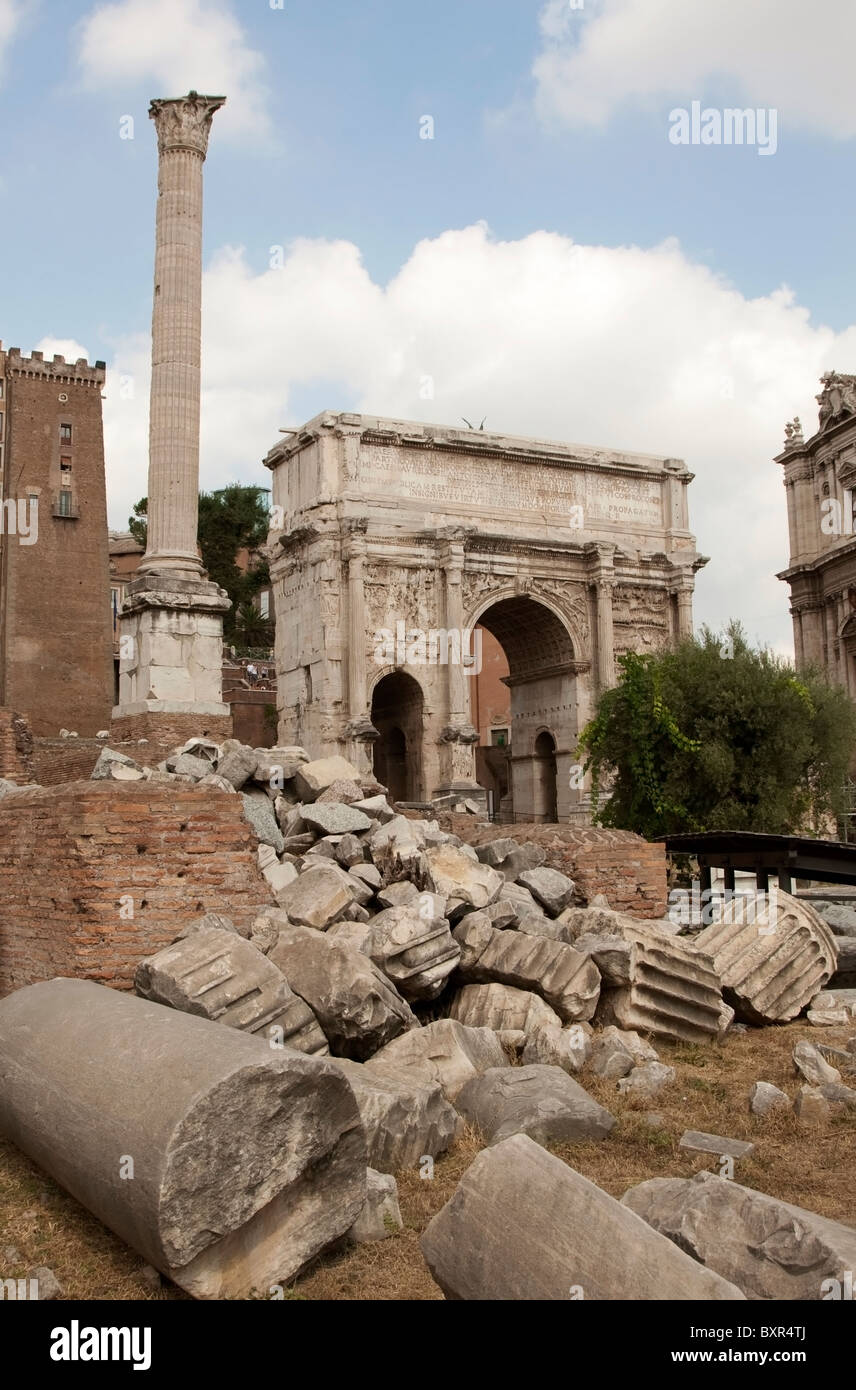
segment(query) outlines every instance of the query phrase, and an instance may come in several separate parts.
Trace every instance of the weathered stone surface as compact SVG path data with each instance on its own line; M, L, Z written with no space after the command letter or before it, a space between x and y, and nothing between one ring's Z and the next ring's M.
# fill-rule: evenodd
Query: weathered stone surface
M258 849L258 861L263 875L270 886L278 903L281 891L287 887L297 879L298 875L297 870L290 861L280 862L275 851L271 845L261 844Z
M800 1040L795 1044L792 1055L796 1071L803 1076L810 1085L817 1086L830 1083L838 1083L842 1080L840 1072L826 1061L817 1047L807 1040Z
M143 998L235 1028L264 1036L272 1047L287 1046L311 1054L326 1054L329 1050L325 1037L310 1007L292 991L282 973L251 942L229 932L210 927L195 932L141 962L135 974L135 990Z
M317 797L337 780L352 782L359 785L360 775L357 769L345 759L337 755L315 760L300 764L295 771L296 788L302 801L307 803L316 801Z
M179 775L188 777L197 782L211 773L212 770L210 760L198 757L191 753L182 753L173 760L173 765L169 770Z
M627 1075L635 1066L648 1061L655 1062L659 1060L656 1051L633 1031L623 1031L613 1026L608 1026L592 1038L591 1067L595 1074L608 1079L618 1079Z
M548 917L529 890L520 884L507 882L498 901L506 903L513 907L517 918L516 929L535 935L542 935L552 939L566 942L570 940L567 930L560 920Z
M586 1021L594 1015L600 992L600 974L591 960L563 943L517 931L501 931L492 927L487 919L473 920L476 914L469 914L456 927L453 934L462 951L459 967L461 979L477 983L497 982L538 992L565 1022Z
M28 1271L26 1277L28 1288L31 1281L35 1281L38 1302L61 1300L64 1295L64 1289L53 1270L46 1266L38 1266Z
M833 941L837 957L837 965L835 971L830 980L831 988L856 988L856 935L853 936L834 936Z
M415 904L385 909L365 923L366 936L360 947L394 983L404 998L410 1000L433 1000L441 993L460 958L460 947L452 937L447 920L440 916L423 917Z
M846 1026L850 1021L850 1015L846 1009L826 1010L821 1011L809 1009L806 1015L807 1022L813 1027L837 1027Z
M366 1204L348 1234L348 1239L353 1243L368 1243L385 1239L403 1226L398 1197L397 1182L391 1174L381 1173L369 1168L367 1172L367 1187Z
M752 1143L701 1132L686 1130L679 1141L681 1147L691 1152L738 1158L745 1157L752 1153L755 1147Z
M542 1026L534 1029L527 1035L521 1034L523 1041L521 1059L524 1065L535 1064L558 1066L571 1075L580 1071L589 1059L592 1044L591 1031L586 1024L576 1023L563 1028L552 1026Z
M804 1084L800 1088L794 1103L794 1112L802 1124L823 1126L831 1119L831 1108L824 1096L821 1088Z
M369 1165L381 1172L394 1172L417 1165L422 1156L436 1157L450 1147L462 1127L460 1117L445 1097L439 1083L412 1075L408 1067L395 1067L390 1063L379 1069L337 1057L333 1063L339 1067L353 1089L365 1134Z
M363 800L362 791L360 785L350 780L337 779L328 786L316 799L316 803L339 802L349 805L355 805ZM375 818L360 805L359 809L363 811L370 820Z
M342 834L342 838L336 850L336 861L347 870L365 861L365 850L363 845L354 833L348 832Z
M751 1113L761 1117L765 1117L776 1110L785 1110L790 1108L791 1102L787 1094L771 1083L764 1081L756 1081L751 1088L748 1104Z
M831 931L811 906L781 891L760 906L752 896L732 899L724 921L712 924L696 937L696 948L710 956L722 983L724 997L744 1021L757 1023L787 1021L796 1017L831 978L837 964Z
M236 1298L290 1279L351 1227L365 1201L366 1148L356 1100L340 1072L328 1059L272 1049L261 1039L82 979L57 979L19 990L0 1001L0 1131L163 1274L198 1298ZM136 1181L117 1180L120 1153L134 1156Z
M479 1154L462 1179L451 1201L431 1220L420 1241L430 1272L448 1299L472 1301L568 1301L576 1289L586 1301L740 1300L742 1292L699 1264L631 1211L528 1137L520 1134Z
M248 932L239 932L232 919L222 914L209 912L182 929L174 940L179 941L196 932L214 929L229 932L235 935L248 935Z
M531 892L547 913L554 917L572 902L574 894L574 884L567 876L550 867L538 867L522 871L518 876L518 881Z
M104 780L114 778L117 770L122 768L139 773L139 779L142 779L143 771L141 765L127 755L104 747L100 752L94 767L90 775L90 780ZM16 791L21 789L15 785Z
M498 870L508 882L513 882L521 872L538 867L543 864L546 854L542 847L532 843L520 844L512 839L500 839L476 848L476 852L480 861Z
M675 1069L658 1061L648 1061L634 1066L617 1084L617 1089L620 1094L643 1100L654 1100L665 1087L673 1083L676 1078Z
M845 1271L856 1269L856 1230L713 1174L703 1170L690 1179L657 1177L628 1190L621 1202L706 1267L738 1286L751 1299L797 1301L823 1299L825 1279L842 1279Z
M341 916L355 898L355 889L341 870L331 864L319 863L303 870L294 882L284 888L278 895L278 905L284 909L293 923L323 931Z
M221 755L217 764L217 774L231 784L236 790L240 790L253 775L257 764L257 758L255 750L233 739L226 739L221 747Z
M384 795L374 795L369 797L365 797L353 803L356 807L370 817L384 823L394 818L395 814Z
M236 794L236 789L232 783L217 773L209 771L206 775L201 778L198 784L201 787L210 787L218 789L232 795Z
M856 937L856 907L844 904L816 902L811 904L835 935L839 936Z
M402 906L415 901L419 898L419 891L415 885L407 879L386 885L376 893L378 902L385 908L393 908Z
M632 944L617 937L585 934L575 938L574 948L583 954L591 957L602 978L604 985L612 987L629 985L631 981L632 961Z
M820 1040L815 1046L826 1062L840 1072L848 1076L856 1076L856 1060L851 1049L847 1046L843 1049L834 1047Z
M417 1020L392 984L367 956L308 927L293 925L281 929L278 940L267 958L282 971L294 991L309 1004L319 1021L333 1053L362 1061L406 1029L418 1026Z
M477 1028L485 1027L498 1031L522 1031L528 1036L538 1027L554 1027L561 1029L562 1023L557 1013L537 994L496 983L481 985L465 985L454 997L449 1007L449 1016L470 1027Z
M439 1084L447 1098L452 1102L467 1082L489 1070L510 1065L497 1034L492 1029L468 1027L451 1018L437 1020L399 1036L374 1055L366 1064L368 1069L382 1071L392 1068L394 1072L404 1071L416 1079L424 1079L429 1084Z
M284 838L276 820L272 802L265 792L254 789L241 792L245 817L249 822L260 842L270 845L279 853L285 848Z
M844 1111L851 1111L856 1110L856 1090L843 1084L837 1083L822 1084L818 1089L823 1098L829 1105L833 1113Z
M455 1103L460 1115L481 1130L489 1146L516 1134L524 1133L541 1143L606 1138L615 1123L614 1118L560 1067L534 1064L517 1067L493 1068L468 1082L458 1093Z
M824 990L815 995L811 1001L812 1011L834 1012L843 1011L847 1013L850 1019L856 1020L856 988L852 989L846 989Z
M417 886L442 894L447 899L457 899L476 909L483 908L498 898L504 886L502 875L492 868L471 859L456 847L444 844L437 847L427 848L421 861L422 879Z
M718 978L710 958L679 938L670 938L636 922L633 927L625 926L622 933L632 944L631 983L626 987L603 990L598 1017L605 1023L614 1022L622 1028L680 1041L696 1042L717 1036L720 1028L720 1011L722 1000Z
M369 863L360 863L352 866L349 870L349 877L361 880L373 894L379 889L382 883L381 875L375 866Z
M499 930L512 929L517 926L519 917L516 905L504 894L499 899L489 905L483 910L487 915L492 925Z
M343 835L355 832L369 830L371 823L369 817L352 806L343 803L327 802L317 802L302 807L302 817L306 824L325 835Z

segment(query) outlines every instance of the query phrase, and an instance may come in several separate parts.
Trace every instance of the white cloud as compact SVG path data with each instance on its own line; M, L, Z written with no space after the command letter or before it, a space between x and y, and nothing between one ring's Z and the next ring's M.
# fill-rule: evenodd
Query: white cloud
M62 355L68 363L76 363L79 359L84 358L89 361L88 352L86 348L73 339L56 338L48 335L40 340L35 346L35 350L41 351L46 359L50 359L55 355Z
M266 107L268 92L263 80L265 65L263 55L249 46L244 30L225 0L119 0L96 7L79 25L77 58L87 90L116 90L129 84L149 83L152 97L176 97L192 89L210 94L227 95L227 104L217 116L217 133L237 139L266 137L271 127Z
M856 6L849 0L766 0L720 0L706 4L695 0L602 0L575 11L563 0L549 0L540 14L542 47L534 65L537 110L543 119L572 125L603 124L619 107L681 97L681 106L715 91L752 107L776 107L784 123L841 139L856 136L856 107L851 96L851 55L856 39Z
M352 243L297 241L280 269L254 273L241 250L221 250L204 274L202 486L211 489L233 479L270 484L260 459L277 439L280 425L295 425L295 390L331 382L320 408L347 409L446 423L486 416L488 429L681 457L697 476L690 488L691 525L711 563L699 576L695 619L719 623L740 614L752 635L786 646L790 635L787 588L773 577L788 561L787 517L781 471L771 460L782 448L784 421L800 413L807 436L815 431L818 376L830 366L847 372L856 366L856 327L839 334L814 325L786 288L750 301L710 270L689 261L674 241L652 248L580 246L560 235L540 231L514 242L497 242L481 224L422 241L388 287L373 283ZM147 338L121 343L108 378L106 425L113 525L123 525L135 500L146 492ZM118 374L134 377L134 399L120 399ZM433 377L434 399L419 394Z
M34 7L30 0L0 0L0 75L2 75L7 52L18 33L25 18L33 12Z

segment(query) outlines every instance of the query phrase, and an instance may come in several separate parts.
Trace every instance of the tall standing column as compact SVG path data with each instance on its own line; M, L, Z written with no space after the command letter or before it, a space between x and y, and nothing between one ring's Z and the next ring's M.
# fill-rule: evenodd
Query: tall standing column
M192 575L201 574L202 566L197 554L197 535L200 410L203 168L213 116L226 99L192 93L178 100L152 100L149 112L157 131L159 164L153 309L149 436L148 544L140 571L173 569Z
M147 549L120 613L120 660L119 703L112 713L118 736L173 744L193 734L228 735L231 731L230 709L222 700L222 615L231 606L225 592L206 578L197 551L200 415L202 241L202 170L213 116L226 99L191 92L184 98L152 101L149 113L156 126L159 157L152 337L152 369L150 403Z
M473 531L460 527L448 527L437 533L444 545L440 556L444 577L444 621L447 634L456 634L447 644L447 661L448 721L440 737L448 751L439 795L450 795L452 805L460 795L484 804L485 792L477 783L474 748L479 736L469 720L469 703L464 662L469 645L464 629L463 598L463 576L466 540Z
M365 535L367 524L366 518L352 518L346 525L349 535L346 554L348 581L348 706L349 720L345 730L348 740L348 757L362 772L369 774L372 770L371 744L379 737L379 731L373 726L368 708L364 572L366 549Z

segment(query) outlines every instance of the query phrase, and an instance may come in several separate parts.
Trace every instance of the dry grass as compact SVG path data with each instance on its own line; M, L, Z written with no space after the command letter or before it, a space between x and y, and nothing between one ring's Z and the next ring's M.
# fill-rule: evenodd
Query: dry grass
M685 1047L657 1044L661 1059L675 1066L678 1080L651 1105L623 1101L614 1084L583 1075L585 1088L615 1114L619 1122L606 1142L556 1146L560 1157L615 1196L648 1177L689 1176L703 1167L716 1169L715 1158L684 1153L677 1143L687 1127L755 1142L756 1153L734 1165L736 1181L832 1218L854 1223L849 1179L856 1137L856 1114L838 1118L822 1129L802 1127L790 1111L761 1120L749 1115L746 1096L756 1078L773 1082L794 1097L799 1087L791 1060L792 1045L802 1036L841 1047L852 1028L819 1030L799 1023L738 1034L723 1046ZM43 1264L53 1268L68 1298L125 1300L187 1297L171 1285L154 1291L142 1276L143 1261L13 1148L0 1142L0 1247L15 1245L23 1258L12 1268L0 1263L0 1277L21 1277L33 1266ZM415 1169L397 1175L404 1230L380 1243L351 1248L326 1256L287 1292L290 1298L318 1300L429 1300L442 1298L421 1257L418 1238L428 1221L447 1201L479 1148L478 1136L468 1131L449 1154L436 1161L433 1180L423 1180ZM663 1116L663 1127L652 1129L642 1117L650 1109Z

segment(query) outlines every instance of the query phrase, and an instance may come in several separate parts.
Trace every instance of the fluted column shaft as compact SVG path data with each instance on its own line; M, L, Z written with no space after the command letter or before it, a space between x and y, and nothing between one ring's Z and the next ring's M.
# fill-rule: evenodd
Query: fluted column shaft
M203 169L211 120L223 99L190 94L187 98L153 102L150 113L157 127L159 157L153 316L149 438L148 543L141 570L164 569L197 576L202 568L197 552L200 410Z

